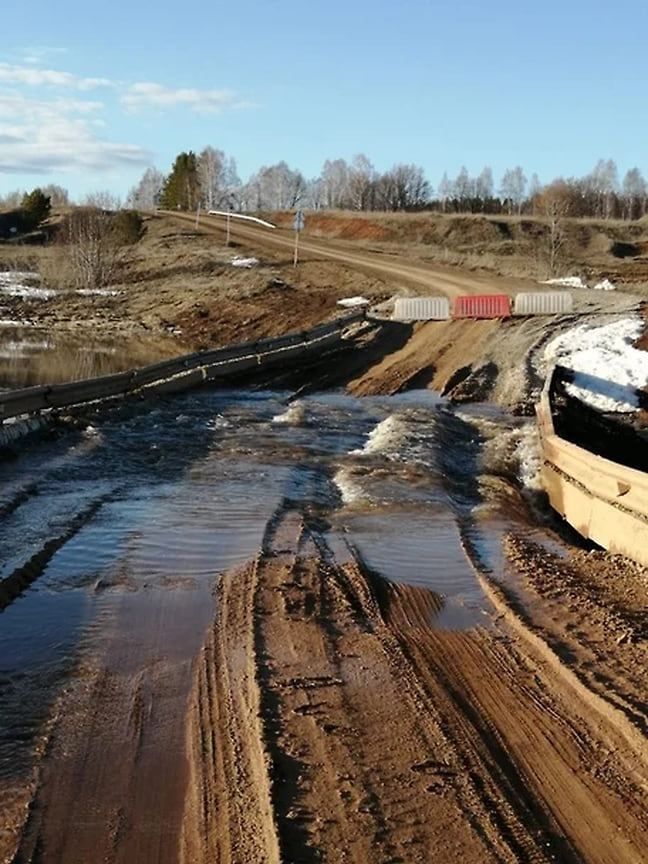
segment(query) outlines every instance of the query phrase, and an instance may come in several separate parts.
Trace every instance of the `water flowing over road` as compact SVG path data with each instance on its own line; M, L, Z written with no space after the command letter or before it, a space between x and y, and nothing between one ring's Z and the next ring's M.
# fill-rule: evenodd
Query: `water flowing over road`
M532 424L485 405L454 409L430 391L358 399L338 392L293 399L289 393L205 390L154 403L150 410L132 405L90 417L0 466L0 585L0 862L271 860L275 848L283 860L317 861L316 848L332 849L346 836L298 814L305 803L295 791L306 768L293 777L286 736L302 734L299 727L321 702L285 702L272 686L281 679L281 652L305 650L311 636L269 630L276 598L325 630L339 647L345 627L359 627L356 649L346 642L344 657L362 656L361 641L389 624L388 661L375 660L387 694L404 675L403 715L415 690L419 716L436 717L433 747L444 754L430 776L430 755L410 728L400 727L413 778L424 775L431 790L452 774L442 818L462 815L464 828L446 831L449 845L465 843L469 860L579 860L575 850L589 842L581 836L560 839L581 803L595 798L599 787L590 784L552 816L537 803L562 772L544 777L531 756L525 770L535 781L514 780L515 770L491 740L493 704L468 709L475 671L465 659L496 625L498 601L480 577L495 573L516 582L503 557L504 539L511 534L549 555L563 555L555 540L530 517L529 500L519 492L518 472L532 469ZM210 717L212 739L236 728L241 737L239 757L214 756L225 772L248 764L252 804L235 832L236 795L230 784L229 824L216 804L223 779L210 780L205 760L208 733L205 718L217 701L226 717ZM426 844L424 828L406 832L396 801L374 790L371 806L356 802L363 819L400 827L391 838L386 826L347 860L430 860L398 857L407 842ZM518 675L504 636L497 636L481 672L492 683ZM240 724L250 711L229 703L256 682L260 688L258 740ZM345 681L344 663L319 673L316 651L300 660L315 678L295 692L314 692L324 680ZM218 633L242 633L255 626L246 647L218 655ZM439 667L435 685L454 695L451 707L429 705L432 656ZM636 807L625 815L619 849L633 849ZM226 667L233 687L218 700L211 691L209 665L221 690ZM364 598L363 578L371 586L382 612ZM235 611L249 583L251 608ZM336 708L350 723L352 697ZM244 838L246 826L261 839L253 849ZM452 731L451 713L464 716L462 731ZM593 828L595 839L610 826L602 816ZM347 600L326 593L337 583ZM532 712L524 720L539 735ZM407 657L408 673L394 671ZM240 690L234 685L249 662ZM280 785L272 770L286 773Z

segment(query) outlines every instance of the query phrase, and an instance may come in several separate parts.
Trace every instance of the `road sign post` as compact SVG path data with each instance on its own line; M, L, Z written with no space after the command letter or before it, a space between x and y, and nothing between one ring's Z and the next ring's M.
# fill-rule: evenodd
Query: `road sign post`
M298 210L295 214L293 225L295 232L295 238L294 257L293 266L296 267L298 262L298 257L299 235L305 226L305 219L302 211Z

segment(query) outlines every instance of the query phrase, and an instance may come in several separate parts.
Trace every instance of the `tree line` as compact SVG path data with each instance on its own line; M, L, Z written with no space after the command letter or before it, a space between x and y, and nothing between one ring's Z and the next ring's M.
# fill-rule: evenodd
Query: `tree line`
M167 175L153 167L146 170L127 196L126 207L139 210L176 209L191 211L198 209L229 209L237 211L274 211L300 209L337 209L390 212L427 210L450 213L545 215L548 197L554 209L559 198L562 215L606 219L639 219L648 212L648 184L638 167L630 168L621 179L614 159L600 159L589 173L579 178L557 178L543 186L535 173L528 177L520 165L506 170L496 185L491 167L486 166L474 177L463 166L455 178L444 173L436 189L429 183L422 168L412 163L397 163L384 173L377 171L368 157L361 153L349 161L341 158L325 161L319 176L310 179L284 162L263 166L245 182L239 178L235 159L209 145L200 152L185 151L177 155ZM107 191L87 194L82 205L117 210L122 203ZM68 193L61 187L53 184L40 190L56 206L70 203ZM24 193L12 192L0 198L0 207L18 206Z
M238 176L235 159L212 147L207 147L199 154L189 151L177 155L168 176L154 168L148 169L128 195L128 206L140 209L229 209L241 211L276 211L297 209L337 209L392 212L429 210L450 213L544 215L548 196L553 202L559 197L565 215L606 219L638 219L648 212L648 184L638 167L630 168L621 179L614 159L600 159L591 172L580 178L557 178L543 186L535 173L528 177L519 165L505 171L496 186L491 167L485 166L478 175L472 177L464 166L453 179L445 172L436 189L429 183L422 168L412 163L397 163L385 172L378 172L365 154L359 154L349 162L343 159L326 160L318 177L309 179L284 161L261 168L244 183Z

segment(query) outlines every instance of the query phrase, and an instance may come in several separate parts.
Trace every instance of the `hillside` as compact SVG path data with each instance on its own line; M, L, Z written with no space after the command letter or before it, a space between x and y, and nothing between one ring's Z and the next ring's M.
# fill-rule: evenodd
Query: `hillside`
M84 295L65 289L45 300L29 295L4 296L2 317L77 343L119 341L108 372L177 354L306 329L345 312L337 301L350 296L366 296L373 314L388 318L394 297L448 291L462 293L539 290L538 280L545 277L546 225L532 219L428 214L307 213L298 266L293 267L293 213L265 214L280 230L254 230L232 220L231 243L226 247L225 219L202 216L199 225L191 214L145 215L143 236L135 245L124 247L119 274L106 291ZM354 379L357 392L392 392L416 385L447 389L457 371L462 373L457 398L486 398L499 377L502 400L514 406L528 403L529 380L515 369L513 390L499 374L546 338L546 327L569 326L570 322L510 322L502 331L490 322L450 322L444 325L390 325L378 347L364 358L365 367L329 370L328 381ZM607 278L616 284L616 292L577 290L579 308L589 313L622 312L635 308L648 293L648 224L574 221L565 225L562 274L579 275L590 285ZM67 248L54 242L43 246L0 244L0 269L40 272L40 287L55 287L66 265ZM57 368L54 381L79 374Z

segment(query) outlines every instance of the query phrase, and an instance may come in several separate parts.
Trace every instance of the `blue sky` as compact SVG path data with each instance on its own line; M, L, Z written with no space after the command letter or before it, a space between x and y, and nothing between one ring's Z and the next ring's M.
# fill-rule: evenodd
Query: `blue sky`
M5 2L0 19L0 197L10 191L58 182L78 201L86 193L105 189L123 198L150 165L167 174L178 152L213 146L235 158L243 181L261 167L283 160L309 177L318 176L325 160L365 153L380 172L399 162L420 164L434 187L446 170L453 178L464 164L472 176L490 164L497 183L506 169L519 165L545 183L557 176L583 176L602 158L615 158L621 174L637 165L648 176L645 50L648 4L643 0L621 0L604 4L572 0L478 2L474 0L401 0L397 3L351 0L315 4L305 0L235 0L186 3L113 0L98 4L76 0Z

